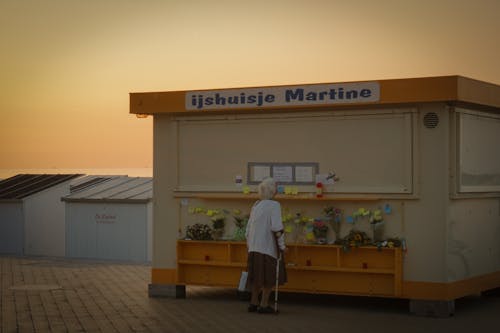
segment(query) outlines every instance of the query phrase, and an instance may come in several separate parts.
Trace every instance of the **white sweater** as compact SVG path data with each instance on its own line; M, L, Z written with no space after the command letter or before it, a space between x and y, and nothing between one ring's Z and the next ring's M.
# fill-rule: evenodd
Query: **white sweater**
M279 231L283 231L283 226L281 214L281 206L277 201L271 200L264 200L256 202L252 208L246 230L246 235L248 252L259 252L277 258L278 256L276 248L276 243L275 232ZM281 250L285 250L284 233L278 240L278 245Z

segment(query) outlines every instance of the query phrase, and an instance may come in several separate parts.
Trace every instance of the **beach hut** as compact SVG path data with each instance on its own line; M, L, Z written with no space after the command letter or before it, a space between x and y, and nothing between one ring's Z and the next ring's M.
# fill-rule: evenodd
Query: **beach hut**
M128 261L135 262L146 262L151 260L152 200L152 177L111 177L101 176L84 178L73 185L71 193L61 199L65 203L66 219L66 257Z
M154 248L150 289L150 296L162 295L185 296L185 284L236 286L246 263L245 243L231 239L231 230L217 241L185 239L187 227L202 223L209 224L198 212L248 210L256 199L256 185L263 177L272 176L280 183L278 200L286 210L283 215L289 224L284 231L293 235L288 242L287 262L289 282L281 289L298 292L409 298L413 313L453 314L455 299L500 286L500 154L500 86L460 76L435 77L185 91L130 93L130 112L139 115L154 115ZM339 209L338 228L319 245L308 231L310 219L297 219L296 214L325 220L326 207ZM228 227L232 218L227 216Z
M54 256L65 256L64 205L60 200L61 197L70 193L70 184L73 179L82 176L79 174L20 174L0 181L0 253Z

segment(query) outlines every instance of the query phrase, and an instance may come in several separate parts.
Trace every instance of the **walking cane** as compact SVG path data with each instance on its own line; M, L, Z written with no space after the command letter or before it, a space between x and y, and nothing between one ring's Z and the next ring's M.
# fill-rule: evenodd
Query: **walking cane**
M279 279L279 268L280 262L282 258L282 254L280 250L280 252L277 260L276 269L276 276L275 293L275 297L274 310L277 315L278 312L278 297Z

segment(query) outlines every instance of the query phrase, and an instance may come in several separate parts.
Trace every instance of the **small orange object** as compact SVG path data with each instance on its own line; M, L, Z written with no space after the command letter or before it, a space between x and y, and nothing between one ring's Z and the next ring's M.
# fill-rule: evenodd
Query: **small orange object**
M319 198L323 197L323 184L321 182L317 182L319 183L316 183L316 197Z

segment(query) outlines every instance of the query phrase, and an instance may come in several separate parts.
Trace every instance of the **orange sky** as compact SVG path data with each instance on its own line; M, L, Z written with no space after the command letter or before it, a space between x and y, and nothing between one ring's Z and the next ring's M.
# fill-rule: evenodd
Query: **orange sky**
M500 30L500 0L256 0L251 1L191 0L151 1L119 0L84 1L68 0L0 0L0 114L0 169L29 168L152 168L152 118L139 119L128 113L128 92L176 90L382 79L456 74L500 84L500 44L498 34Z

